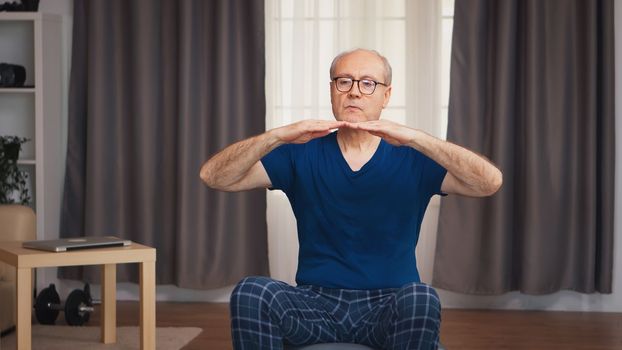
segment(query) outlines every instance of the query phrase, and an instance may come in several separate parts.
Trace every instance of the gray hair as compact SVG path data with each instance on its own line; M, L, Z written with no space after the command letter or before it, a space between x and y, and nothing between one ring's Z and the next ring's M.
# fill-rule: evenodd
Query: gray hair
M385 79L384 83L388 86L391 85L392 77L392 69L388 59L375 50L361 48L358 48L343 52L337 55L333 60L330 69L330 78L332 79L334 76L336 66L339 60L344 57L348 55L357 51L364 51L375 54L377 56L382 60L384 66L385 74Z

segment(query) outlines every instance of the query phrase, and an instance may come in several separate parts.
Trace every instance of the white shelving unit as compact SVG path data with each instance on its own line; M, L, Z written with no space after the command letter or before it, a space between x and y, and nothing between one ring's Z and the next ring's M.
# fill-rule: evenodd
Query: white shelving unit
M36 12L1 12L0 17L0 62L23 65L26 69L26 88L0 88L0 135L15 135L31 139L23 145L18 165L29 173L32 204L37 216L37 238L58 237L60 218L62 179L63 171L61 141L62 134L61 115L62 104L61 97L62 90L61 69L61 16Z

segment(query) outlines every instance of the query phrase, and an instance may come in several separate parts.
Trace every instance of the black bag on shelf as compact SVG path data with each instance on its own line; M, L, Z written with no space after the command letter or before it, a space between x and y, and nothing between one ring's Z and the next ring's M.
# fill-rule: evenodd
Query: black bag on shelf
M10 12L23 11L30 12L34 12L38 11L39 0L21 0L21 2L14 1L12 2L8 1L0 4L0 12L5 11Z
M26 71L24 67L19 65L12 64L6 63L0 63L0 87L20 87L24 85L26 78Z

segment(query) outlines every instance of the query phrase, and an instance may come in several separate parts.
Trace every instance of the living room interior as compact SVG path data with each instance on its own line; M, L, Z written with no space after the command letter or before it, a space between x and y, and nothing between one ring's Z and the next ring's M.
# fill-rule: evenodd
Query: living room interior
M148 257L86 264L32 266L32 324L27 345L46 349L54 337L58 348L150 348L154 345L143 324L156 326L153 341L158 349L233 349L229 300L237 282L247 276L268 276L295 286L299 248L296 219L285 192L260 189L236 193L211 190L198 175L204 162L230 144L305 119L333 120L329 85L331 61L339 53L356 48L376 49L393 64L392 97L381 118L422 130L439 139L467 146L496 164L503 173L503 187L489 198L432 197L422 223L415 253L420 280L436 288L442 304L440 342L444 349L622 349L622 242L617 214L622 206L621 143L617 141L622 111L616 104L622 97L622 30L622 6L615 0L552 0L547 2L476 0L312 0L114 1L42 0L34 11L0 10L0 65L0 107L1 156L8 154L8 144L19 144L20 151L9 189L9 199L0 193L0 250L7 241L114 236L131 241L135 248L154 249L155 261ZM19 342L17 280L21 281L13 266L0 263L0 349L17 347ZM57 307L42 306L54 321L43 328L36 309L40 293L58 294ZM86 295L90 305L81 304L76 327L69 319L79 307L67 308L70 293ZM19 80L24 66L23 82L12 85L5 80L9 73ZM144 283L153 273L156 290L145 290Z

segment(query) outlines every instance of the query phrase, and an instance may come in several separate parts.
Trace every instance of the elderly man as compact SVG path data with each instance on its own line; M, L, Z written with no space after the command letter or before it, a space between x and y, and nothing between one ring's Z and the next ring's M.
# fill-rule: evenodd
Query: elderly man
M386 58L375 51L359 49L337 55L330 69L331 103L335 121L306 120L274 129L231 145L211 158L201 168L201 177L208 186L222 191L239 191L257 188L281 189L288 197L297 220L300 248L295 287L266 277L247 277L238 284L231 296L232 337L234 349L282 349L286 344L299 345L335 342L357 343L384 349L436 349L439 337L440 319L440 301L434 289L420 281L415 259L415 249L423 217L430 198L436 194L457 194L469 196L487 196L496 192L502 184L502 174L496 167L482 157L457 145L437 139L419 130L380 119L382 109L387 106L391 96L391 68Z

